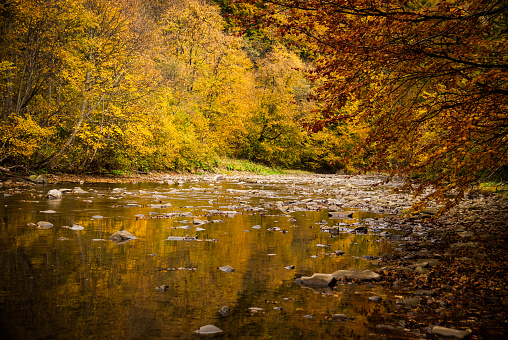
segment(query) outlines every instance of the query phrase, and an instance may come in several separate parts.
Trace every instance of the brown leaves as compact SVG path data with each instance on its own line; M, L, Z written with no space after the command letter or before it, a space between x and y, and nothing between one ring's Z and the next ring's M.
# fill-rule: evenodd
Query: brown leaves
M456 204L469 184L479 180L503 164L508 150L508 46L502 33L507 28L504 19L505 5L471 1L460 5L453 2L439 2L434 6L402 1L305 1L290 0L282 2L268 2L281 13L290 10L290 16L271 16L269 20L281 36L295 35L315 53L320 55L315 62L315 68L308 77L316 83L314 98L321 106L321 118L303 125L310 131L315 132L336 123L347 123L351 117L356 117L360 123L370 127L364 142L357 145L356 154L369 149L370 169L385 170L392 169L394 174L412 175L411 186L418 183L420 192L432 186L436 194L431 198L440 199L448 209ZM352 111L344 112L345 106L355 99L361 103ZM450 200L447 195L459 191L458 199Z

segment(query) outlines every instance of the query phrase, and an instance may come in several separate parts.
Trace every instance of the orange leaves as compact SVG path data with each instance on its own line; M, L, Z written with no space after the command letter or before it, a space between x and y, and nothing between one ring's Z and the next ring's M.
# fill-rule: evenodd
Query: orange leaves
M444 199L448 193L466 188L469 183L479 180L488 172L504 164L508 148L508 44L503 33L506 29L505 11L507 6L501 3L491 4L469 0L465 3L443 2L422 4L418 1L327 1L313 0L301 5L299 1L288 0L279 3L279 11L291 10L291 16L285 18L283 35L295 34L317 54L321 53L315 61L315 68L308 77L316 83L314 98L321 106L321 118L304 124L312 132L319 131L331 124L348 122L351 117L357 117L371 128L363 143L359 144L355 151L369 150L371 154L370 169L388 169L387 164L395 165L395 174L413 174L412 181L424 187L432 187L438 198ZM343 109L353 97L361 102L354 110L344 114ZM313 27L323 27L318 36ZM308 8L321 8L317 12Z

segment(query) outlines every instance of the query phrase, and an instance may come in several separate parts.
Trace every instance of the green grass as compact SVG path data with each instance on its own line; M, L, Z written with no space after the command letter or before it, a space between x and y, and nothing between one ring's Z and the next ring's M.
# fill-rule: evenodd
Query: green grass
M218 166L219 171L226 173L237 172L247 172L254 173L260 175L269 175L282 174L286 173L282 169L274 168L255 163L251 161L247 160L233 159L221 159Z
M504 182L486 182L479 184L478 189L479 190L488 193L493 193L500 194L504 197L508 197L508 184Z
M128 176L132 175L130 171L124 170L111 170L110 173L116 176Z

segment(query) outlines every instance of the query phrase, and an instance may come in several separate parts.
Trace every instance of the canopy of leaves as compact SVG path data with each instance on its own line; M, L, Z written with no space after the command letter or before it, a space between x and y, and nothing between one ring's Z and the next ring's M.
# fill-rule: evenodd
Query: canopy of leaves
M60 0L46 1L14 0L0 4L0 132L0 171L23 167L26 171L55 169L74 172L118 169L149 170L183 170L208 169L216 163L218 157L242 157L277 166L321 168L327 160L317 156L327 152L325 144L319 144L307 136L297 121L309 114L313 106L305 100L312 89L302 70L308 67L294 51L274 42L268 31L245 38L230 33L234 29L223 18L218 7L205 0L138 1L134 0ZM242 6L241 10L251 14L253 6Z
M506 163L508 147L508 47L507 40L508 18L508 3L504 1L452 0L448 1L402 0L389 1L379 0L269 0L263 1L238 0L234 2L250 4L256 11L248 17L238 17L246 28L257 26L271 27L281 36L298 36L298 43L314 52L317 57L315 67L308 75L316 84L314 99L321 104L320 116L305 125L312 132L320 131L325 127L338 122L368 126L367 135L357 147L355 152L369 158L369 166L364 169L390 170L393 175L408 176L407 186L418 194L425 193L427 199L438 199L447 209L460 200L468 186L487 176ZM352 111L343 109L353 100L360 104Z

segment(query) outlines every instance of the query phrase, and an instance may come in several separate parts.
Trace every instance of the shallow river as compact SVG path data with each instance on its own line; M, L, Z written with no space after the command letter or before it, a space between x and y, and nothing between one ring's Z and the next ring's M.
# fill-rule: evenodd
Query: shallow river
M377 256L391 251L394 246L375 233L363 235L345 232L335 236L321 230L322 226L340 225L353 228L363 224L369 225L380 215L353 210L353 218L329 219L327 210L313 210L313 206L305 205L304 209L273 209L274 204L306 199L307 204L318 197L305 193L305 182L300 186L279 183L203 182L167 184L142 183L124 184L81 184L76 192L64 191L62 199L47 200L46 193L51 189L74 189L74 184L20 188L16 191L2 191L0 233L0 339L181 339L211 337L194 333L202 326L213 325L223 330L214 337L256 339L316 339L376 337L376 325L386 318L384 307L369 300L369 296L391 294L378 284L341 284L332 289L312 290L295 283L295 278L350 268L373 269L382 266L362 256ZM118 230L126 230L137 238L122 244L108 240ZM347 320L332 320L333 314L346 314ZM54 227L37 226L38 221L50 222ZM230 265L234 272L223 271L218 268ZM177 240L188 236L189 240Z

